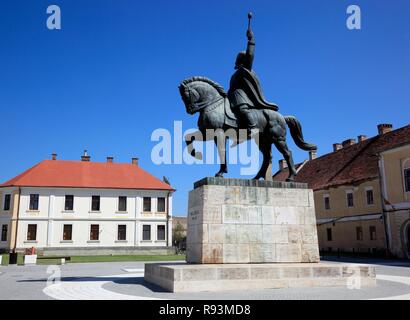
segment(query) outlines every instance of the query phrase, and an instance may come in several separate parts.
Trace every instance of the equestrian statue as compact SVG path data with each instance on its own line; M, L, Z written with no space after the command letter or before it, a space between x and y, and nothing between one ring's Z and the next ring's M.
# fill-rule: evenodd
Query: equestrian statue
M207 78L198 76L187 79L181 82L179 89L182 99L189 114L199 113L198 125L199 131L186 135L185 139L189 153L197 159L202 159L202 154L193 148L193 141L213 139L217 147L220 161L220 169L215 176L220 177L227 173L226 150L227 131L233 131L237 134L228 138L234 140L234 145L254 138L263 156L263 160L260 170L254 178L258 180L262 178L267 179L271 178L272 172L267 172L272 160L271 147L273 143L286 160L289 170L287 181L295 181L296 172L291 152L286 144L286 126L288 126L292 137L299 148L308 151L312 151L317 149L316 145L305 142L303 136L300 122L293 116L283 116L278 112L279 108L276 104L267 102L263 95L260 83L256 74L252 69L255 47L255 39L251 27L252 14L248 13L247 50L240 52L237 56L235 64L235 71L230 80L230 87L227 93L218 83ZM209 137L208 130L213 130L214 134ZM245 135L241 137L240 131L245 131Z

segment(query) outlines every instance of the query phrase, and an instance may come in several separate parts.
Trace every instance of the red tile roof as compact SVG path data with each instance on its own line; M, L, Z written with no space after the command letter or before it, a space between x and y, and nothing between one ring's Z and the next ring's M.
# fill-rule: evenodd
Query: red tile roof
M173 190L172 187L158 179L134 164L120 163L110 163L96 162L76 161L54 160L44 160L16 177L0 185L2 187L16 186L21 187L64 187L87 188L127 189L144 189L167 190Z
M352 185L360 183L366 180L376 179L379 175L378 162L378 153L405 145L410 143L410 125L403 127L385 134L376 136L359 143L349 146L307 162L300 170L296 178L296 182L303 182L308 183L309 187L315 190L325 189L342 185ZM288 175L288 168L277 172L273 177L274 181L285 181Z

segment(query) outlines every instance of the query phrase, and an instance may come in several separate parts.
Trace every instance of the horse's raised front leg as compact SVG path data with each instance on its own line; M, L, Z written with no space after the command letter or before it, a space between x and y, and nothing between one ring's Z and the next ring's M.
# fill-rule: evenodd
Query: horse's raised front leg
M214 138L214 141L216 145L220 162L220 169L215 175L215 177L223 177L223 174L228 172L227 168L226 153L226 138L225 134L223 130L217 130L216 135Z
M292 153L288 148L287 144L285 140L275 140L274 143L277 148L279 151L283 156L288 166L289 174L288 179L287 177L286 181L294 181L295 178L297 174L294 164L293 160Z
M185 136L185 141L187 146L187 150L191 156L192 156L199 160L202 160L202 153L195 150L193 146L193 142L196 140L197 141L203 141L203 135L201 131L195 131L197 132L190 133Z

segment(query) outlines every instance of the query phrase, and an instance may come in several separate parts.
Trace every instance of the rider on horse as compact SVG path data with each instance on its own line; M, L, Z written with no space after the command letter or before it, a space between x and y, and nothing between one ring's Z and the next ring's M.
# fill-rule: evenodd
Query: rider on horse
M253 60L254 60L255 41L253 33L250 27L251 14L248 15L249 23L247 33L248 42L246 52L243 51L238 54L236 59L235 66L236 71L231 78L230 83L230 87L228 93L232 111L239 114L240 116L245 122L246 127L252 132L257 129L257 119L255 119L255 113L250 109L271 109L275 111L279 109L277 105L266 101L263 95L260 83L255 73L252 69Z

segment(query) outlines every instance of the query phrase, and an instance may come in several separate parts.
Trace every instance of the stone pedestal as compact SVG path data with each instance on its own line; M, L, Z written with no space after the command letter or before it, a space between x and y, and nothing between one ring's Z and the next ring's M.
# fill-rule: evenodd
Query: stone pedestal
M189 194L189 205L187 239L187 263L171 264L145 264L145 280L173 292L189 292L275 288L317 286L374 286L376 282L374 267L343 264L319 263L319 254L313 194L306 184L281 182L215 178L206 178L195 183L194 188Z
M297 263L287 264L283 263L269 264L201 264L171 263L165 264L147 263L145 267L145 280L161 287L171 292L192 292L215 291L262 289L277 288L306 287L344 287L352 289L359 289L363 287L372 287L376 285L375 267L367 265L356 265L329 263Z
M317 234L313 195L313 191L308 189L306 184L296 183L257 181L237 179L207 178L195 183L195 189L189 193L189 205L187 243L187 263L264 263L287 262L318 262L319 258Z

